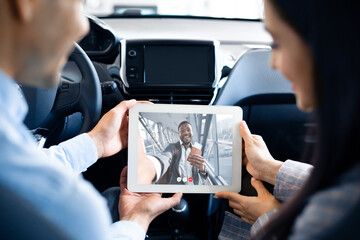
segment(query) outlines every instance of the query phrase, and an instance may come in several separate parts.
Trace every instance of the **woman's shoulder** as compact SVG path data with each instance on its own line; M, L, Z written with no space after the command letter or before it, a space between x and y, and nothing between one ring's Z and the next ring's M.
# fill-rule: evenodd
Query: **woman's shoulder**
M356 164L356 165L343 174L333 185L314 194L309 198L307 203L302 212L296 220L293 229L293 236L289 239L300 239L295 236L301 236L301 239L317 239L326 238L331 230L336 229L345 222L347 222L352 218L354 213L359 211L360 199L360 164ZM339 229L336 234L340 234Z

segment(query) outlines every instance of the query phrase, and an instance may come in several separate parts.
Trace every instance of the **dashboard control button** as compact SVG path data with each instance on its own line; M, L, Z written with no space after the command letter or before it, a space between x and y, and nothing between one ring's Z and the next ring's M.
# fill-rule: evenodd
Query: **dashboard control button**
M137 52L134 50L129 50L128 55L129 57L134 58L137 56Z

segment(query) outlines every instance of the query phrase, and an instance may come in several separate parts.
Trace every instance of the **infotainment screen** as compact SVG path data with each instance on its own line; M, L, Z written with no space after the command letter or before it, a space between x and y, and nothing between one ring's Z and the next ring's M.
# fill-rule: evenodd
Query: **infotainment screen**
M213 81L213 74L210 70L209 66L211 57L211 48L208 46L168 46L144 45L144 84L162 84L181 83L185 84L194 83L208 83ZM215 68L213 64L211 68Z
M138 88L147 87L154 88L167 86L171 86L177 88L186 87L202 89L207 88L212 88L214 84L218 81L220 76L219 63L219 44L217 41L199 40L162 40L147 39L143 40L122 40L122 56L120 74L126 85L133 88Z

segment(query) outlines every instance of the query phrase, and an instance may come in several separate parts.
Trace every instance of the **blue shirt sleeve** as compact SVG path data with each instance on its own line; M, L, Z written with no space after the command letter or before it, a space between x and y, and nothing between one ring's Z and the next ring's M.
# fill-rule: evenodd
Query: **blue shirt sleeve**
M53 146L48 149L42 149L48 160L61 163L65 168L71 170L75 173L78 174L87 170L87 168L96 162L97 160L98 153L95 145L90 137L87 133L85 133L64 142L63 142L56 146Z
M145 234L146 234L143 228L138 225L137 223L129 221L119 221L112 224L110 234L111 232L111 239L121 239L134 240L145 239Z
M138 224L126 222L111 223L111 217L105 200L91 184L82 178L81 174L75 174L83 171L96 161L97 155L96 147L88 135L84 134L46 150L37 148L37 144L29 130L23 123L27 108L26 101L19 96L19 92L14 81L3 74L0 69L0 81L3 85L0 89L0 151L2 155L0 163L0 183L19 198L25 204L32 208L59 229L69 239L77 239L81 240L88 239L96 240L117 239L144 239L145 232ZM30 221L32 219L24 219Z

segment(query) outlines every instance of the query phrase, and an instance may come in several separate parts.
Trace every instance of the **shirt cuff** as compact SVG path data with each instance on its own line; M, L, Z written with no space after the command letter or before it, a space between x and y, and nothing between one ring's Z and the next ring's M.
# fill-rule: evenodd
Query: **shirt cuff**
M256 235L269 221L272 216L279 210L275 209L274 209L260 216L255 222L252 226L251 229L251 235L252 237Z
M245 222L238 216L227 211L225 211L223 224L221 230L221 231L218 237L219 240L240 239L250 239L250 232L251 226L250 224Z
M288 160L283 163L278 172L274 188L274 196L278 199L282 201L286 201L290 198L302 187L304 183L308 178L314 166L305 163L289 160Z
M113 223L110 227L111 239L117 239L138 240L144 240L145 238L145 234L146 234L144 230L141 226L134 222L130 221L120 221Z
M80 173L86 171L88 167L89 167L97 161L97 155L98 157L97 149L94 143L88 134L84 133L77 136L60 144L59 145L65 153L74 171Z

